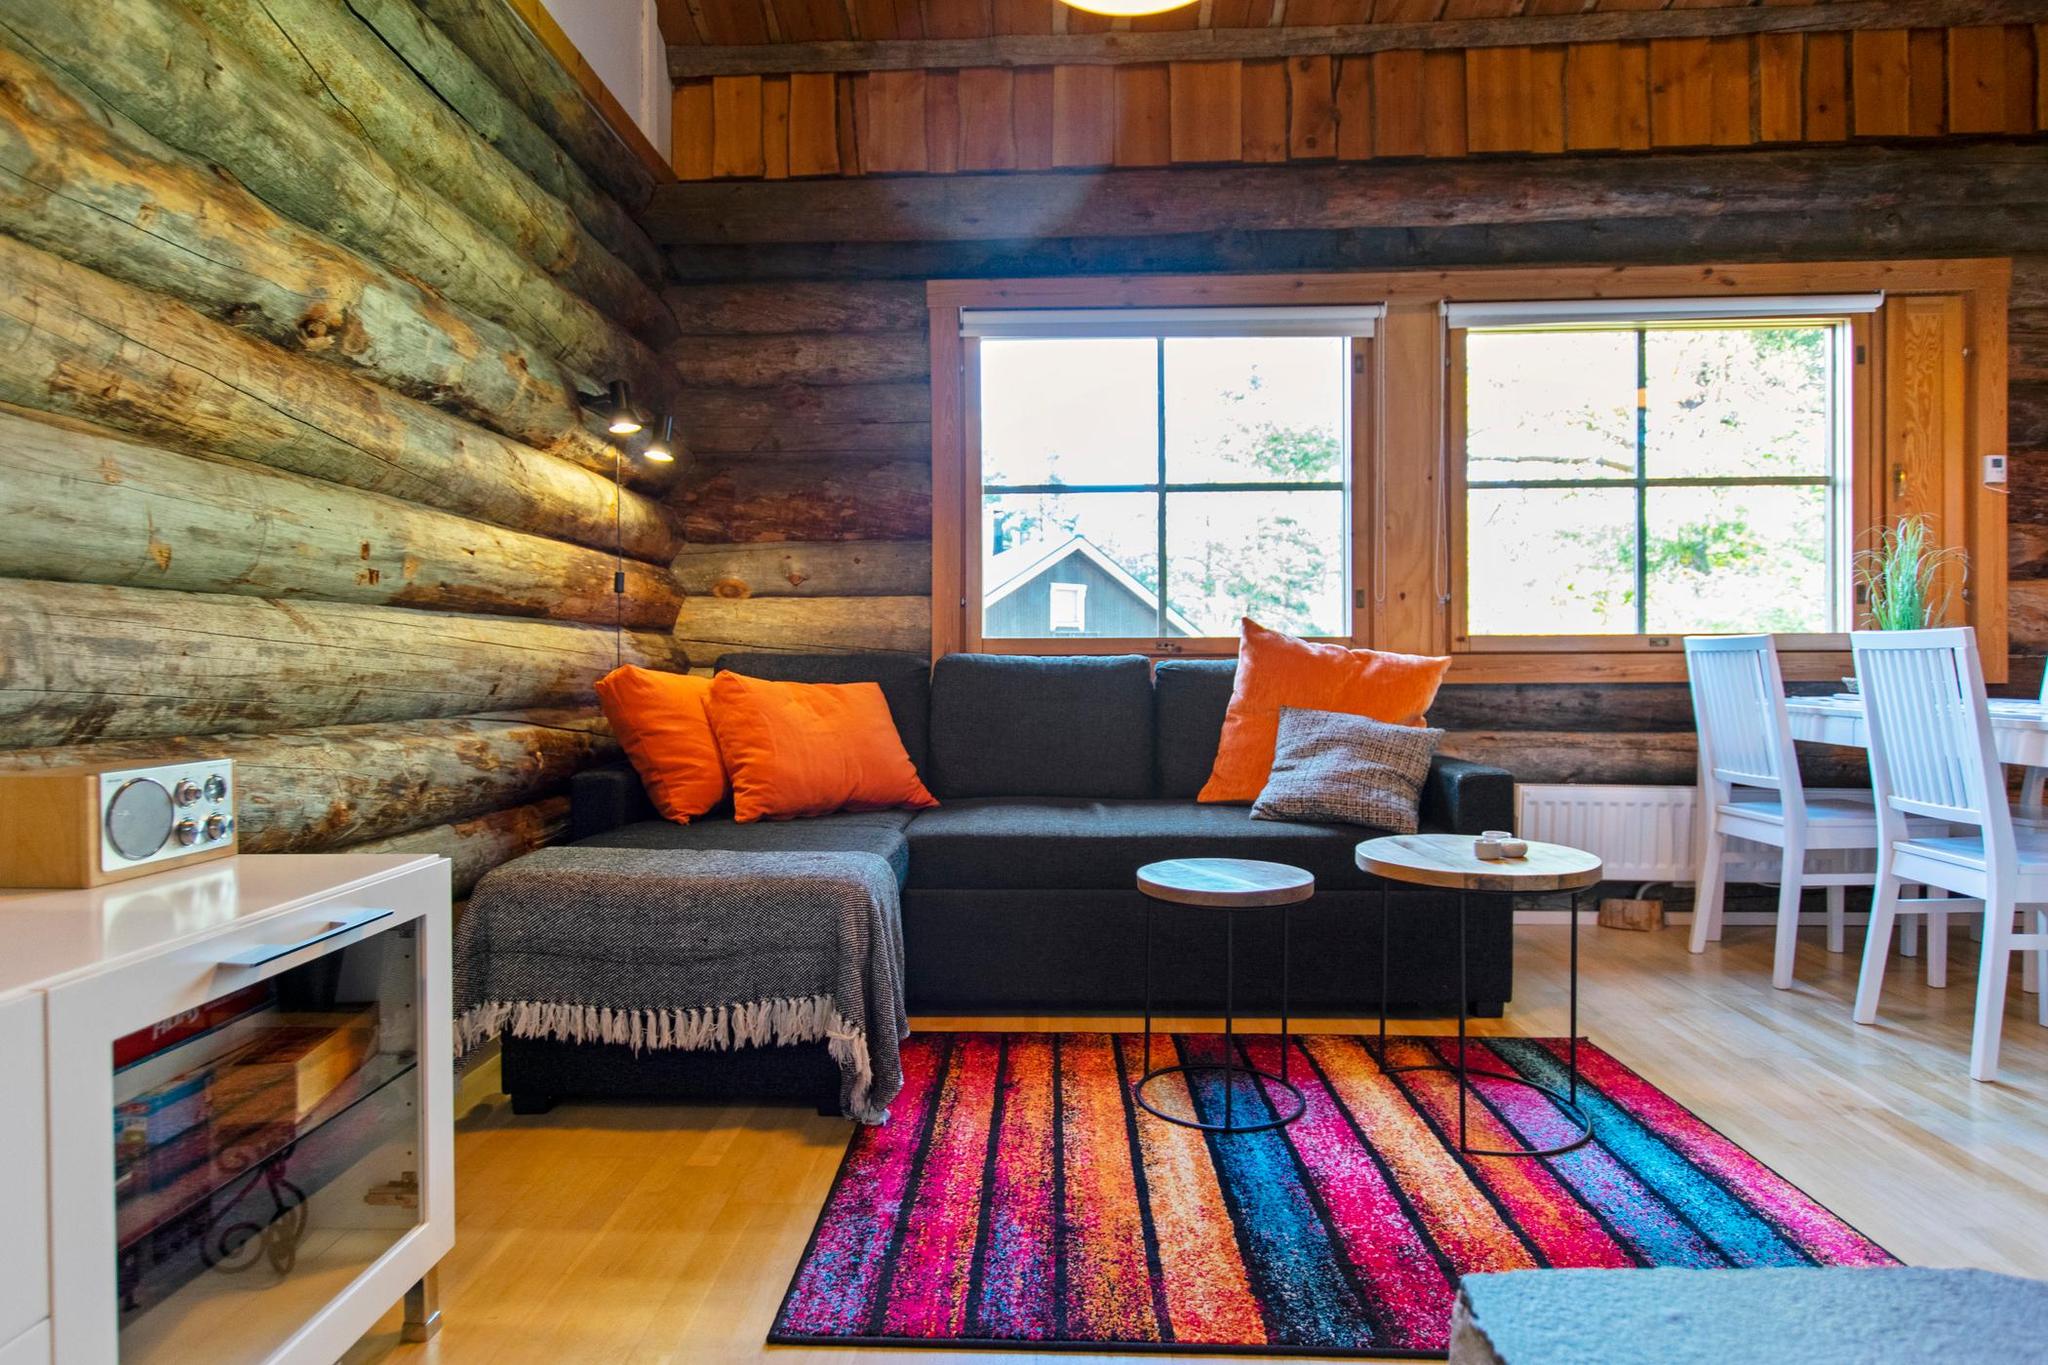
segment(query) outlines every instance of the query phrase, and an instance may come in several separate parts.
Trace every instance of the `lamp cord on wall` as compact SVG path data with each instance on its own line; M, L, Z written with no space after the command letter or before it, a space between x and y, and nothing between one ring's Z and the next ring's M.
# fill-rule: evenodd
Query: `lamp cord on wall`
M613 585L615 601L615 669L622 666L623 613L625 586L622 518L623 494L622 452L614 445L615 485L614 519L615 523L615 571Z

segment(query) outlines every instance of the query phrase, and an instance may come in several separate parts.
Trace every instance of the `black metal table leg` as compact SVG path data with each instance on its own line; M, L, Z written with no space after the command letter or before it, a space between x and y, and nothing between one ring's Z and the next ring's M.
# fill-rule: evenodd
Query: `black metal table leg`
M1386 1064L1385 1021L1385 922L1383 890L1383 982L1380 1021L1380 1056L1383 1075L1438 1071L1456 1076L1458 1088L1459 1125L1458 1151L1467 1156L1544 1157L1564 1154L1588 1143L1593 1135L1591 1120L1577 1104L1577 895L1573 895L1571 960L1569 986L1572 1037L1569 1042L1569 1094L1517 1074L1490 1068L1472 1067L1468 1060L1468 1027L1467 894L1459 892L1459 981L1457 1055L1454 1066L1435 1062L1391 1067ZM1476 1148L1470 1145L1468 1128L1469 1096L1473 1079L1490 1079L1532 1089L1548 1097L1578 1129L1573 1139L1552 1146L1497 1149Z
M1154 924L1152 903L1148 900L1146 916L1145 1023L1144 1072L1131 1088L1137 1104L1150 1115L1181 1126L1222 1134L1261 1132L1281 1127L1301 1117L1307 1107L1304 1095L1290 1080L1288 1055L1291 1032L1291 925L1288 905L1282 905L1282 994L1280 1010L1281 1066L1277 1075L1249 1060L1241 1067L1236 1060L1235 1015L1235 908L1223 907L1226 920L1226 979L1224 1033L1225 1054L1222 1062L1185 1063L1156 1068L1152 1066ZM1215 1073L1220 1070L1225 1078L1223 1122L1207 1122L1162 1111L1146 1097L1145 1086L1159 1077L1171 1074ZM1294 1103L1284 1114L1277 1103L1270 1106L1273 1117L1240 1123L1235 1119L1234 1090L1239 1074L1280 1087Z
M1458 1049L1457 1068L1458 1080L1459 1146L1461 1151L1468 1150L1467 1119L1469 1084L1467 1050L1468 982L1467 925L1468 897L1462 890L1458 897L1458 943L1459 965L1458 1020Z
M1154 903L1148 899L1146 903L1145 921L1144 1018L1144 1060L1143 1073L1149 1073L1152 1069L1152 1031L1153 1019L1152 1000Z
M1572 1103L1576 1106L1579 1077L1578 1052L1579 1029L1578 1020L1579 974L1579 894L1576 890L1571 893L1568 915L1570 923L1570 953L1568 978L1569 1008L1568 1043L1569 1067L1569 1092Z
M1233 1107L1235 1074L1234 1003L1234 939L1235 913L1227 907L1224 911L1226 922L1226 1001L1224 1034L1225 1046L1225 1112L1224 1123L1226 1128L1234 1126Z
M1291 1041L1289 1011L1291 962L1291 906L1281 906L1281 927L1282 945L1280 1017L1281 1077L1284 1083L1289 1079L1289 1058L1291 1050Z
M1387 1066L1387 1037L1388 1003L1390 987L1390 938L1389 929L1390 909L1388 887L1383 883L1381 887L1381 910L1380 919L1381 977L1378 1010L1378 1063L1383 1073Z

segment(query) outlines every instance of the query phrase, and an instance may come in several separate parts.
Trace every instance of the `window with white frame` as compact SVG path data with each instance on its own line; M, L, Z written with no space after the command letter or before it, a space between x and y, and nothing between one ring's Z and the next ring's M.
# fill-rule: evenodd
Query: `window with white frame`
M1050 628L1056 633L1080 633L1086 631L1086 607L1087 585L1083 583L1050 583Z
M1049 629L1053 634L1154 640L1234 636L1241 615L1296 634L1349 635L1352 339L1370 335L1377 308L1230 308L966 311L961 323L977 368L983 638L1027 638ZM1052 582L1049 598L1031 579L1056 574L1082 582Z
M1649 636L1745 631L1814 635L1846 629L1850 618L1848 437L1851 316L1882 301L1875 295L1757 302L1730 314L1728 302L1665 301L1632 314L1628 304L1453 305L1449 321L1463 336L1462 637Z

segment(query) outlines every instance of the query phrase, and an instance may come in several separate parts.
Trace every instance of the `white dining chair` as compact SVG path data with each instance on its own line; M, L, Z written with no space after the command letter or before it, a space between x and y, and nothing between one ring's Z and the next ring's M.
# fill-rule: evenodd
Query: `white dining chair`
M1773 968L1773 986L1786 990L1793 982L1801 896L1808 887L1826 888L1828 949L1842 953L1845 887L1873 884L1873 870L1840 870L1854 860L1837 857L1835 869L1817 870L1808 866L1809 853L1877 850L1879 830L1872 793L1862 789L1805 790L1800 776L1785 705L1784 683L1774 643L1769 635L1687 637L1685 646L1700 749L1701 793L1697 808L1704 823L1689 950L1698 954L1721 935L1728 839L1738 837L1781 849L1780 889ZM1930 973L1945 959L1945 934L1930 928L1928 962Z
M1907 882L1947 890L1958 899L1932 903L1951 911L1973 903L1985 913L1969 1075L1979 1081L1995 1078L2012 955L2017 951L2048 955L2048 829L2014 824L1993 734L1974 630L1950 628L1919 631L1854 632L1850 638L1865 707L1874 788L1881 833L1877 882L1854 1010L1856 1023L1875 1023L1887 960L1890 930L1897 917L1915 907L1901 895ZM1931 820L1968 832L1926 837L1910 828L1914 820ZM2038 997L2039 1021L2048 1026L2048 995ZM2015 913L2023 913L2030 929L2016 932Z

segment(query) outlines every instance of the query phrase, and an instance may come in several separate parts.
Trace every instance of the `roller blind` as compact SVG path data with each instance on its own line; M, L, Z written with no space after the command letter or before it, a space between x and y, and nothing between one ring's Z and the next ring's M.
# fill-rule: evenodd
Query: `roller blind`
M1873 313L1885 302L1883 293L1853 294L1578 300L1558 300L1451 303L1444 305L1445 318L1451 328L1520 328L1554 326L1587 326L1696 321L1722 321L1782 318L1818 318Z
M1377 321L1385 314L1384 304L1346 306L1252 307L1187 307L1139 309L962 309L961 335L989 339L1070 339L1124 337L1178 337L1373 336Z

